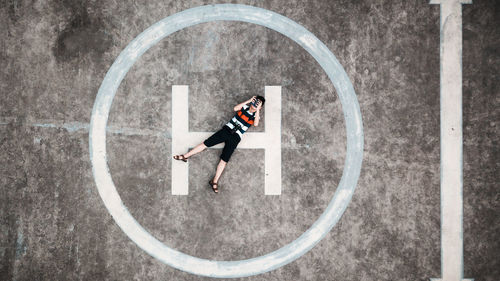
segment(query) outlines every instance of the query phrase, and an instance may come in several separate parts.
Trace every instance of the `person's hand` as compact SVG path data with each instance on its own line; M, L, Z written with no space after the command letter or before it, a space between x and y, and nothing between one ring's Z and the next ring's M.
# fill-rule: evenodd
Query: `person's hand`
M257 96L252 96L252 98L251 98L246 102L248 103L252 102L256 97Z

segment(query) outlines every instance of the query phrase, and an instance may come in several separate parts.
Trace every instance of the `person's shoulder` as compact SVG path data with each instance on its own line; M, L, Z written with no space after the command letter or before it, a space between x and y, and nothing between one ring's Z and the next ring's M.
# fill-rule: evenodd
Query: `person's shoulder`
M243 108L244 109L248 109L249 107L247 104L243 105L242 109Z

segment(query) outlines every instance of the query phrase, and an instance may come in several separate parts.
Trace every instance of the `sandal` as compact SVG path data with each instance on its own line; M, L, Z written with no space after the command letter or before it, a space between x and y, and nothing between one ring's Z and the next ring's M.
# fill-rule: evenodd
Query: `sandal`
M181 160L185 162L187 162L188 156L187 158L183 155L176 155L172 157L176 160Z
M218 193L218 186L217 188L218 183L216 183L211 180L210 179L209 183L211 186L211 187L215 193Z

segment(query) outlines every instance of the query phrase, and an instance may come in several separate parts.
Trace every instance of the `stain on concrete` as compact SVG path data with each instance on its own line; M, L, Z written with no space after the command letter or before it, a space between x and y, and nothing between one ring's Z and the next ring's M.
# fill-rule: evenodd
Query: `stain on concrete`
M113 44L113 39L109 32L107 31L102 19L97 15L89 14L88 9L83 2L77 1L73 5L69 2L65 2L69 7L72 12L71 19L59 33L53 51L54 55L58 61L63 62L69 61L75 58L80 58L88 56L94 60L98 60Z
M20 11L22 7L22 1L14 0L5 0L5 3L4 3L7 7L9 17L12 22L15 22L21 17L20 12Z

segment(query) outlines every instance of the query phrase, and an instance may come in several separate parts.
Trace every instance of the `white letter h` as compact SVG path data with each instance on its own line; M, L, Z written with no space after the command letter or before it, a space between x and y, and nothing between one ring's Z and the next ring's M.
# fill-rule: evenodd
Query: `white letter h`
M265 149L265 195L281 195L281 86L265 86L265 110L266 114L265 119L265 132L246 132L238 145L237 149L243 148L248 149ZM188 86L184 85L172 85L172 155L183 154L212 135L214 132L189 132L188 99ZM188 195L188 178L189 162L178 161L172 159L171 191L173 195ZM213 148L222 148L224 143L213 146Z

